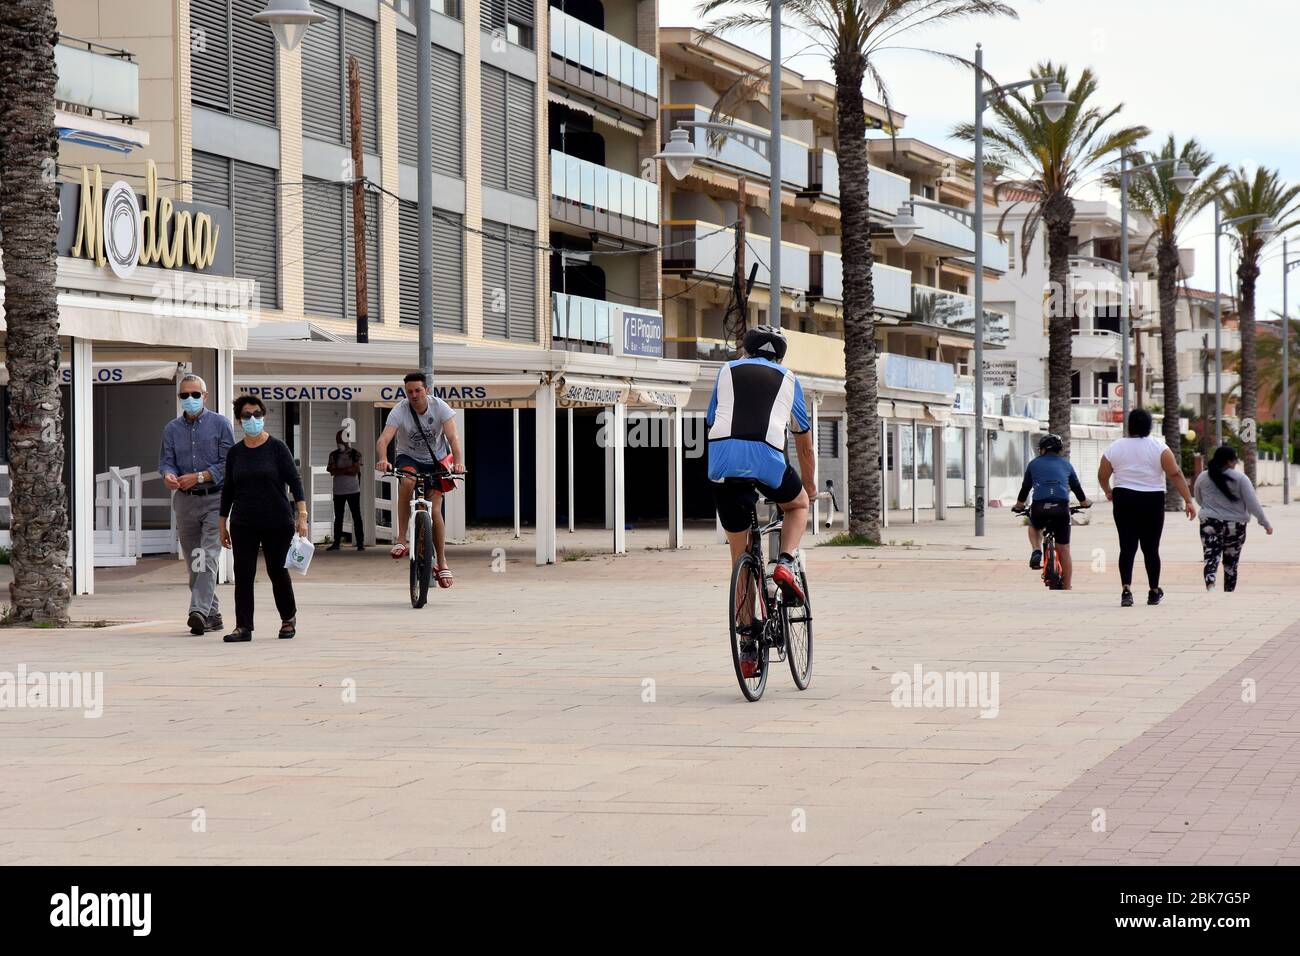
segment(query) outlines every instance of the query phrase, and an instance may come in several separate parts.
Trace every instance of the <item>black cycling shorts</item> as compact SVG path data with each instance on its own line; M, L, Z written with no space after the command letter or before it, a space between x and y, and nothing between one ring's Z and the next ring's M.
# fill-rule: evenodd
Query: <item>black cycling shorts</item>
M760 491L764 497L781 504L788 504L798 497L803 487L801 478L788 464L779 486L775 488L750 478L729 478L713 483L714 500L722 526L727 532L738 533L749 530Z
M1051 530L1058 544L1070 544L1071 520L1069 503L1053 500L1046 501L1036 501L1031 504L1029 513L1031 524L1037 530Z

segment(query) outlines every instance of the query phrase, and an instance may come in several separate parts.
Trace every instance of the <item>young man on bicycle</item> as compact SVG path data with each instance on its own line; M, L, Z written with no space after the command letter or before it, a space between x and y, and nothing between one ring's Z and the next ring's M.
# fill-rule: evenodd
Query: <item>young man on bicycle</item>
M789 602L799 604L805 599L792 564L807 523L810 496L815 495L815 462L810 424L802 389L795 375L781 366L788 344L779 329L761 325L747 331L742 342L745 357L725 364L719 371L708 409L708 476L713 485L716 509L729 541L732 565L745 552L758 492L778 503L784 513L779 560L772 576ZM800 471L797 475L787 461L785 452L787 427L793 417Z
M387 450L390 442L396 436L396 455L394 467L412 476L401 480L398 498L399 524L397 539L390 552L394 559L405 557L408 552L406 541L408 523L410 519L410 501L417 473L432 474L443 468L454 473L465 472L453 411L443 400L430 394L426 377L421 371L405 375L402 386L406 397L391 410L377 442L376 468L383 473L388 470ZM439 587L451 587L454 579L446 561L444 524L441 511L442 492L435 488L430 493L436 560L435 566Z
M1084 508L1092 507L1068 458L1062 458L1063 440L1055 434L1047 434L1038 441L1039 454L1027 467L1014 510L1022 512L1031 489L1033 494L1028 533L1032 548L1030 567L1038 570L1041 566L1043 555L1041 547L1043 530L1050 529L1054 534L1061 567L1063 589L1071 589L1072 563L1069 545L1071 528L1069 496L1073 491Z

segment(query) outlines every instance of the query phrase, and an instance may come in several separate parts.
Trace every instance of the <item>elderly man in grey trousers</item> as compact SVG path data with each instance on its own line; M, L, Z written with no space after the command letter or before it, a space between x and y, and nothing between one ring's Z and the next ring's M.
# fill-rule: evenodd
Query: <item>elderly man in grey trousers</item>
M183 377L178 390L183 414L166 425L163 431L159 470L167 487L174 491L173 502L182 554L189 570L190 602L187 624L192 634L200 635L223 627L216 587L221 548L219 530L220 501L227 454L233 443L233 430L228 418L205 408L209 390L201 377L191 374Z

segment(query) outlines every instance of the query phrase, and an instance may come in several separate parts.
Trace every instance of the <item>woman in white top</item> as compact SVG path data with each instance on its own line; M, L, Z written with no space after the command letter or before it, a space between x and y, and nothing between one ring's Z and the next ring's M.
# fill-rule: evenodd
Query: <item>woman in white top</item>
M1166 483L1166 475L1184 500L1188 520L1195 519L1196 509L1191 492L1172 451L1151 436L1152 417L1145 409L1133 408L1128 417L1128 436L1113 443L1104 454L1097 478L1108 500L1112 500L1114 518L1120 541L1119 565L1122 587L1121 606L1128 607L1134 604L1131 588L1133 567L1138 547L1142 550L1149 586L1148 605L1159 604L1164 594L1159 584L1161 567L1159 545L1164 523Z

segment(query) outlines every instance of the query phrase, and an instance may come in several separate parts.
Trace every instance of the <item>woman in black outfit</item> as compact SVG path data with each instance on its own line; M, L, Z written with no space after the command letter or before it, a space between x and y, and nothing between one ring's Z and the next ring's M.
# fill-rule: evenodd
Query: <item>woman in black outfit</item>
M266 570L272 584L275 602L282 622L278 637L293 638L296 632L296 605L289 570L283 566L295 532L305 537L308 533L307 513L303 484L286 444L264 431L266 409L260 398L245 394L234 399L234 414L244 433L243 441L232 446L228 453L220 510L220 532L222 545L234 551L236 628L222 639L226 642L243 642L252 640L254 609L254 579L259 548L263 554ZM296 508L296 519L286 494L286 487L291 491Z

